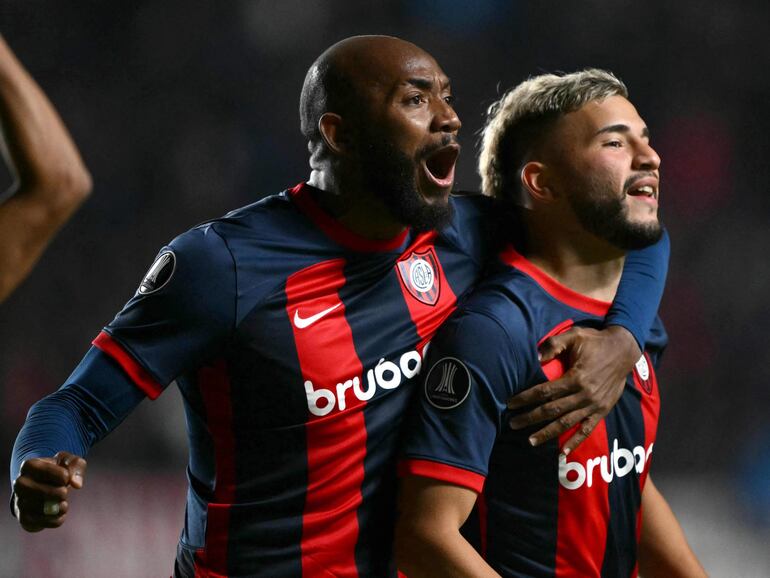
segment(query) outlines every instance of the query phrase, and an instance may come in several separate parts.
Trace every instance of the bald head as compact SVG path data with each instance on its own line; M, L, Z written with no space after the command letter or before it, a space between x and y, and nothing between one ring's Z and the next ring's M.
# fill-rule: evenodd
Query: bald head
M334 44L318 57L308 71L303 85L300 102L301 131L312 143L320 140L318 121L325 112L332 112L342 116L360 112L362 104L362 93L367 87L387 83L387 79L402 69L405 62L418 57L434 59L424 51L412 43L391 36L354 36Z

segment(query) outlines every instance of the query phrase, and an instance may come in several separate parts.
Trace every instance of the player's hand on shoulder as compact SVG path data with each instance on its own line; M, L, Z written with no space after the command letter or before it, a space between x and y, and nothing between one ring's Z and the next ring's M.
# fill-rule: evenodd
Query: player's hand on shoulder
M557 379L537 385L511 398L507 403L510 410L533 405L537 407L512 419L510 423L512 428L519 429L543 422L551 422L530 437L530 442L536 446L555 438L579 424L577 429L561 450L567 455L587 438L596 426L610 411L622 394L626 378L641 354L635 338L624 327L611 326L602 330L580 327L575 327L564 333L549 338L540 347L541 364L563 355L566 367L565 373Z
M13 506L14 514L23 528L30 532L37 532L47 528L56 528L64 523L69 507L69 489L79 489L83 487L87 464L85 459L67 452L59 452L54 457L31 458L22 463L19 476L13 481Z

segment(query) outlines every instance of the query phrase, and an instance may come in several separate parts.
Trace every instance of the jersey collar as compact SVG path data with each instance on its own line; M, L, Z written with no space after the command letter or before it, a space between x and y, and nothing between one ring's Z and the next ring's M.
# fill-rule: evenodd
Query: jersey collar
M364 237L343 226L340 222L327 213L317 204L312 195L313 186L303 182L288 190L289 196L298 208L330 238L345 248L360 252L369 252L392 251L402 246L409 232L408 228L393 238L382 240L375 240Z
M605 317L612 304L608 302L592 298L579 293L560 283L545 273L535 265L517 252L510 244L500 255L501 260L506 264L524 273L530 277L547 293L559 301L571 307L599 317Z

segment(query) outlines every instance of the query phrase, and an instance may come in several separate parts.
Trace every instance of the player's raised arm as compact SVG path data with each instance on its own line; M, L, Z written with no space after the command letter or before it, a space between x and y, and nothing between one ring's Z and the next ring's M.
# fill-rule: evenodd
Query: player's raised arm
M15 181L7 195L11 195L0 207L0 301L4 300L30 271L53 236L91 192L91 178L69 134L52 105L40 88L24 69L0 35L0 124L4 138L4 152Z

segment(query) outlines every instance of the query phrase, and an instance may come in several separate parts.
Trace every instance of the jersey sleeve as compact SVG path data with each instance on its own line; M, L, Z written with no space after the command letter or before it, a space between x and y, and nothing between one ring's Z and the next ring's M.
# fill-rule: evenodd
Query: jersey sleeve
M606 318L606 325L622 325L631 332L642 350L644 350L657 314L664 289L670 253L670 241L667 233L664 229L662 238L655 244L640 250L627 252L626 258L621 280L612 306Z
M187 232L162 249L134 296L108 326L98 335L93 344L117 362L143 392L152 399L156 398L169 383L182 373L200 366L219 352L233 331L236 306L236 273L233 258L224 240L210 224Z
M96 348L92 347L61 388L33 405L19 434L14 445L10 467L11 483L18 476L23 461L30 458L54 456L58 451L65 451L85 457L89 449L116 427L146 397L133 384L126 373L109 357Z
M495 440L502 424L507 399L523 386L527 354L517 345L527 333L522 323L501 322L484 314L466 310L450 319L441 329L428 350L424 386L419 390L407 423L403 456L399 466L399 475L419 475L465 487L480 493L488 471L488 463ZM519 332L516 339L511 339L512 332Z

